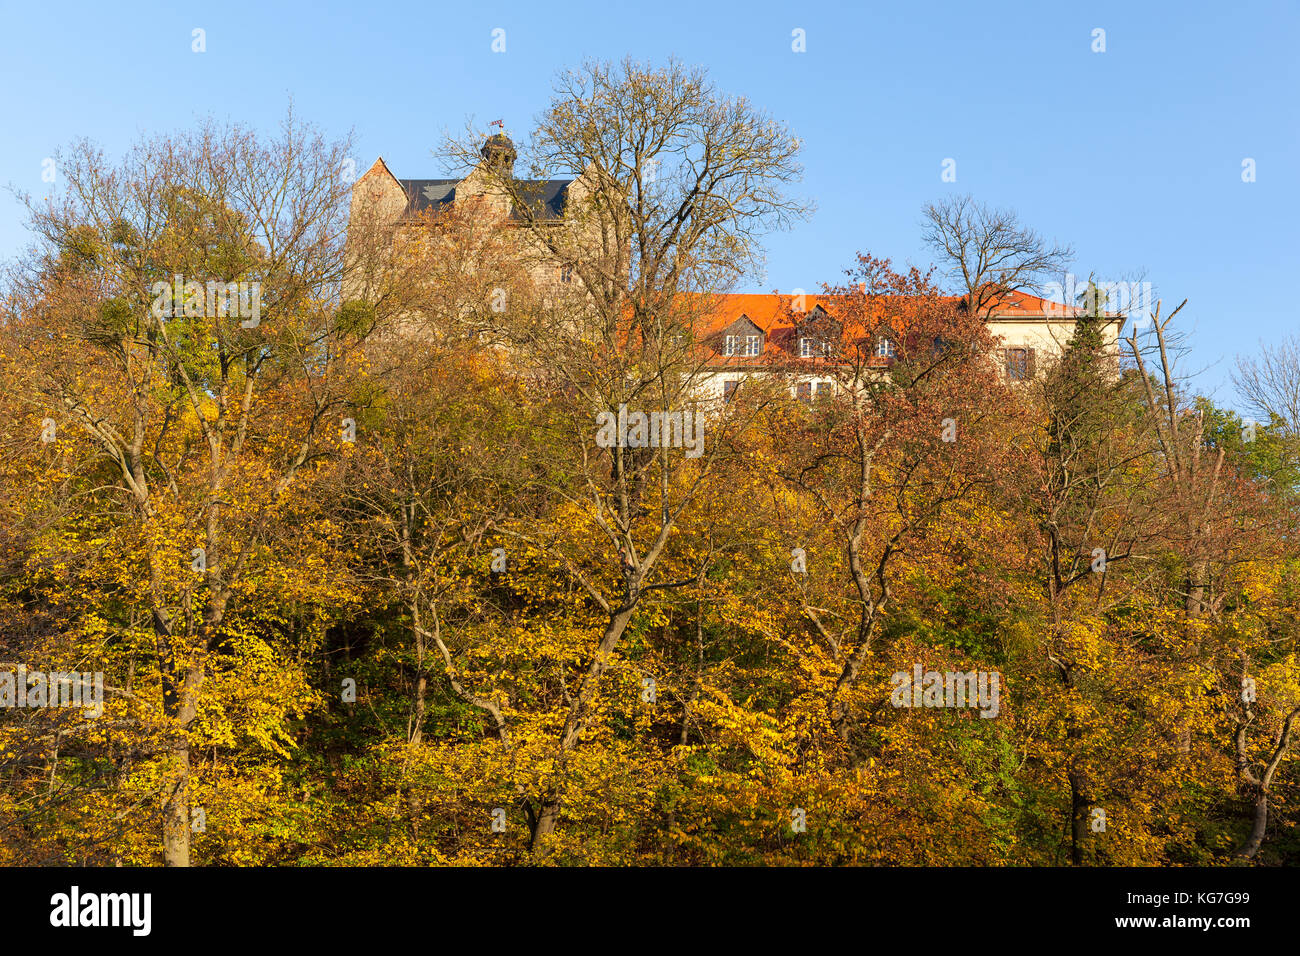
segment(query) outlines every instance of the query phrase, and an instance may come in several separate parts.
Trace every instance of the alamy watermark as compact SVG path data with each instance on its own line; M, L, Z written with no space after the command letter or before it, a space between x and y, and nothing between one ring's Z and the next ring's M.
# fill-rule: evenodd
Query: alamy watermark
M163 281L155 282L150 289L154 297L150 308L156 318L208 318L235 317L242 318L241 328L250 329L260 326L261 302L261 285L260 281L244 282L223 282L219 280L198 281L176 274L171 283Z
M890 701L896 707L979 707L981 718L997 717L999 711L1000 691L1000 675L996 672L975 671L967 672L924 672L920 663L914 665L912 673L901 671L894 673L890 681L894 686Z
M602 411L596 415L597 432L595 439L597 445L602 448L622 447L643 448L684 447L686 457L693 458L702 455L704 420L700 413L689 411L673 411L629 412L625 404L620 404L617 415L611 411Z
M0 708L82 707L86 718L98 718L103 713L104 677L102 672L87 673L73 672L47 672L28 670L25 665L18 665L17 671L0 671Z
M1122 313L1139 325L1145 322L1155 310L1156 302L1151 282L1125 281L1114 282L1078 279L1072 274L1066 274L1064 283L1053 281L1044 284L1045 311L1049 314L1066 315L1076 308L1081 308L1085 314L1096 314L1100 312Z
M151 910L152 898L150 892L106 893L81 892L78 885L72 885L68 893L56 893L50 897L51 911L49 919L51 927L62 928L91 927L130 927L135 937L148 936L151 931Z

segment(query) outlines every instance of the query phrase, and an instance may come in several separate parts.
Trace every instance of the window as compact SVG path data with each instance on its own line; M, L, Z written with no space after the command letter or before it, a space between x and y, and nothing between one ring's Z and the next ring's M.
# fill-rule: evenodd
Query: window
M560 270L560 278L562 283L569 283L572 281L573 271L573 266L569 264L564 264Z
M812 398L812 384L807 382L797 383L796 390L796 397L799 402L810 403Z
M738 382L733 380L728 380L723 382L723 397L725 402L730 402L738 385Z
M827 381L815 383L814 398L819 401L830 397L831 391L831 382Z
M1008 379L1015 381L1027 380L1030 376L1030 348L1007 348L1005 352L1006 358L1006 372Z
M799 352L800 358L812 358L818 356L829 356L832 352L832 343L828 341L823 341L813 337L805 337L799 338Z
M761 335L727 335L725 341L724 354L728 356L746 356L751 357L760 355L761 349Z
M877 340L875 354L877 358L894 358L896 354L895 346L893 340L886 336L880 336Z

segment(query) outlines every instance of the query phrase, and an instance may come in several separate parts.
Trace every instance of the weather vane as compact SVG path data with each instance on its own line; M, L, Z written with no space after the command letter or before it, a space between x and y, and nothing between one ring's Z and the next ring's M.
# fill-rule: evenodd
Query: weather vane
M488 125L501 127L502 131L504 131L504 126L503 119L497 119L499 120L493 121Z

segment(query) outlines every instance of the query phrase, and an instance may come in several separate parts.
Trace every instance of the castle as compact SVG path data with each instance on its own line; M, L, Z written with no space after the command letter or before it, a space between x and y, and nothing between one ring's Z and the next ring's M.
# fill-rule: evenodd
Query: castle
M350 223L372 216L390 224L417 223L427 213L470 202L483 215L534 227L519 230L519 257L535 287L543 292L560 290L575 281L572 267L536 238L537 228L580 229L569 213L593 189L589 171L570 179L529 180L513 178L516 147L503 132L486 138L478 165L462 179L398 179L380 156L353 187ZM743 379L779 370L787 376L793 395L801 400L810 400L833 386L833 377L807 368L819 344L800 331L806 323L790 314L790 297L773 294L722 294L711 297L712 313L701 338L708 352L698 377L702 391L724 401ZM991 304L986 321L991 334L1000 340L998 360L1008 381L1028 381L1063 348L1083 310L1022 292L1001 295ZM836 309L832 297L802 294L804 311L831 317ZM1116 350L1124 315L1105 312L1102 329L1107 346ZM882 335L874 345L879 366L886 366L894 355L894 343ZM497 185L504 179L512 185L508 192Z

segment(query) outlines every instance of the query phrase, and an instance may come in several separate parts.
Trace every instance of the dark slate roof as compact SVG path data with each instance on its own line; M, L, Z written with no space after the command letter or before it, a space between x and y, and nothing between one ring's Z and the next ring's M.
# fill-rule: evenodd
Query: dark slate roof
M399 182L408 195L407 214L418 214L430 209L436 209L455 200L455 188L461 181L452 179L404 179ZM562 215L568 187L574 180L517 180L521 193L538 211L538 218L545 220L559 219ZM516 209L513 217L522 218Z
M537 211L537 217L541 219L557 219L562 216L568 188L574 180L519 180L521 196Z
M417 213L440 206L453 200L456 186L460 180L448 179L418 179L412 180L404 179L398 181L406 192L408 199L407 213Z

